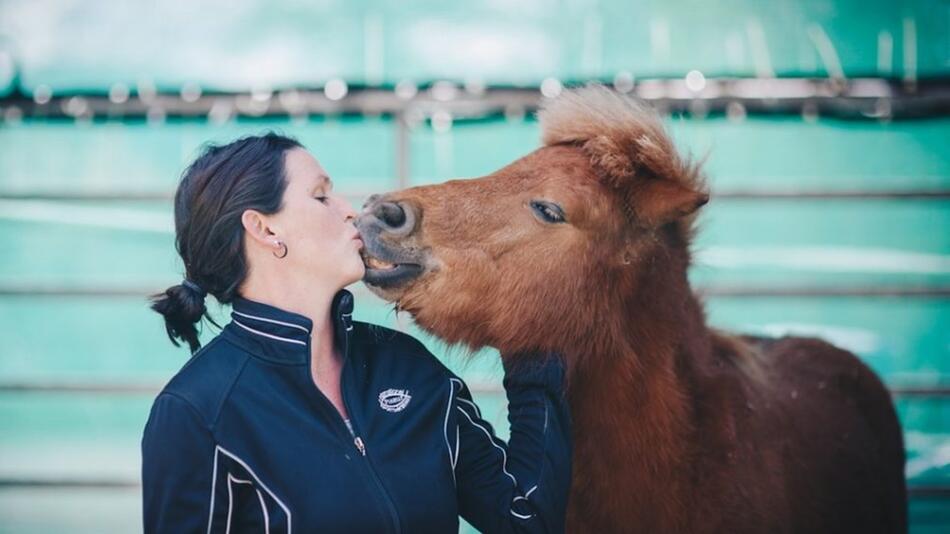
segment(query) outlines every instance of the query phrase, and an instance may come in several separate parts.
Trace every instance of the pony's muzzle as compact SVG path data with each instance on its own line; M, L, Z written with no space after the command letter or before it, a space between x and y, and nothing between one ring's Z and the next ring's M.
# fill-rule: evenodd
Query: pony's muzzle
M424 272L425 254L416 248L407 245L419 219L411 205L405 202L391 201L374 194L366 202L356 224L365 245L360 251L366 268L363 280L372 289L389 290L406 285Z
M414 211L408 204L385 200L378 195L372 195L363 206L363 213L360 218L363 223L373 226L382 234L388 234L395 237L403 237L411 234L415 227L416 219Z

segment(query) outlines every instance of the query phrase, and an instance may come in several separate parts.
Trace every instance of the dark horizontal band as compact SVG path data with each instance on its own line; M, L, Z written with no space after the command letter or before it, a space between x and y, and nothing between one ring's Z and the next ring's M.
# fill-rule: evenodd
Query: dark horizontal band
M536 109L546 96L555 96L541 86L487 86L471 90L446 80L424 84L409 95L401 94L396 86L352 86L341 96L333 97L320 88L306 87L284 89L275 93L255 94L248 92L205 92L196 96L180 92L132 93L119 101L109 98L109 90L64 92L41 96L24 94L20 89L0 99L0 111L4 117L59 118L86 120L163 120L169 117L216 121L236 117L297 117L351 115L396 116L412 122L424 120L437 112L450 113L454 120L482 119L501 116L522 116ZM941 77L917 79L911 82L894 78L869 77L837 78L759 78L707 77L699 88L682 78L647 78L614 85L617 89L635 94L665 112L682 112L702 116L721 113L731 116L751 114L776 115L831 116L848 119L881 120L930 117L950 114L950 80ZM589 80L563 80L558 86L576 86Z

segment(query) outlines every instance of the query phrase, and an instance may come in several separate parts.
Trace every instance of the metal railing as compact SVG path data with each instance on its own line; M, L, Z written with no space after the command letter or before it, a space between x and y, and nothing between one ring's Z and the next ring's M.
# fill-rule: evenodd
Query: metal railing
M0 99L0 117L13 122L24 117L85 120L147 120L154 122L172 118L192 118L220 122L236 117L296 117L350 115L392 116L411 124L437 115L455 120L476 119L499 115L520 116L535 109L542 99L557 96L565 86L578 85L591 80L557 81L530 87L492 86L469 86L442 79L421 85L361 86L305 87L260 92L207 92L188 86L177 92L161 92L124 87L118 99L114 91L75 91L55 95L49 88L29 95L20 90ZM795 114L810 118L821 116L872 120L931 117L950 113L950 80L942 78L920 78L911 85L900 79L875 77L839 79L835 78L687 78L652 78L613 81L613 88L650 102L662 112L704 116L717 113L738 116L749 114Z

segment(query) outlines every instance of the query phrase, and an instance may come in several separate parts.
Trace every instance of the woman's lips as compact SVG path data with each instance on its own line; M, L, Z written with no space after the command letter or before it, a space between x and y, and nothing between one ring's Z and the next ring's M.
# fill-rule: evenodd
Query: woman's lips
M355 242L357 242L357 248L358 250L363 248L364 244L362 240L361 235L358 231L354 231L356 232L351 236L351 240ZM356 230L355 227L354 230Z

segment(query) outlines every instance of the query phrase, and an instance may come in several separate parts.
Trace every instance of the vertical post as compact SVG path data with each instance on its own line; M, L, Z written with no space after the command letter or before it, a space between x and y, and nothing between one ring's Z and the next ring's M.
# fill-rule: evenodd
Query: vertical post
M408 187L410 183L410 131L405 112L401 111L395 113L394 117L395 137L395 165L396 189L403 189Z

